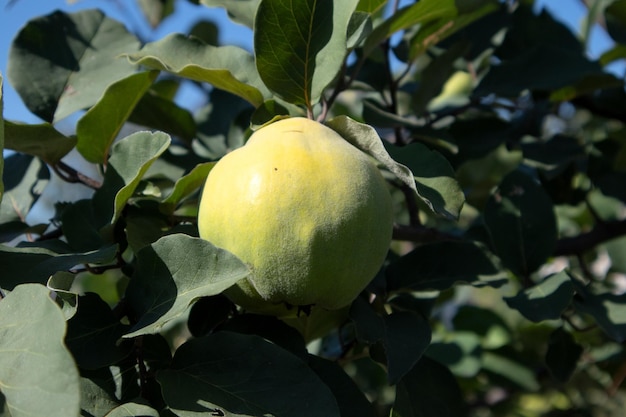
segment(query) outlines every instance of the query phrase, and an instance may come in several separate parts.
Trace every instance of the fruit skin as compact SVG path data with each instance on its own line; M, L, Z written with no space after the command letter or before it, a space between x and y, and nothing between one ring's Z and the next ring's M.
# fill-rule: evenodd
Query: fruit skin
M252 275L224 293L236 303L249 310L279 315L285 312L284 304L295 306L315 305L327 309L338 309L351 303L377 273L386 256L391 239L393 219L391 198L386 182L372 160L330 128L311 120L297 117L277 121L256 131L245 145L224 156L211 171L206 181L199 209L198 224L200 236L217 246L232 252L251 267Z

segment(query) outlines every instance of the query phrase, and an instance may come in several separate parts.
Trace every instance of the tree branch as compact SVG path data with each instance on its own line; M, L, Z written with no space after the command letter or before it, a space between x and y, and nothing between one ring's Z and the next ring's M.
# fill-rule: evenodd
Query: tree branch
M626 235L626 219L619 221L612 221L601 223L597 223L595 227L589 231L575 236L561 239L557 242L557 246L553 254L555 256L577 255L591 249L600 244L615 238Z

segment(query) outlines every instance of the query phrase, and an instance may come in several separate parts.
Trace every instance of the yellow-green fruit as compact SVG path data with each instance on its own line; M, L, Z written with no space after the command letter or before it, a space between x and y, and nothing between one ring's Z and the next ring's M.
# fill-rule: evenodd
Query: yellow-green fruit
M317 122L303 118L290 118L275 122L256 131L244 146L224 156L211 171L206 181L199 209L198 224L201 237L235 254L252 268L252 275L225 292L233 301L249 309L263 312L272 311L272 304L287 304L293 306L315 305L329 309L338 309L351 303L373 278L383 262L390 244L392 229L392 208L390 195L385 180L371 159L331 129Z

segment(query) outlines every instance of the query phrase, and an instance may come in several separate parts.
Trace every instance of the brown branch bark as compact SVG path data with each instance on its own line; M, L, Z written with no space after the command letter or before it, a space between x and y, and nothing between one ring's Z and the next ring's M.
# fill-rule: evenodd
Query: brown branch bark
M626 219L619 221L613 221L601 223L597 223L590 231L571 237L561 239L557 242L557 246L554 252L554 256L563 256L580 254L591 249L600 244L621 236L626 235Z

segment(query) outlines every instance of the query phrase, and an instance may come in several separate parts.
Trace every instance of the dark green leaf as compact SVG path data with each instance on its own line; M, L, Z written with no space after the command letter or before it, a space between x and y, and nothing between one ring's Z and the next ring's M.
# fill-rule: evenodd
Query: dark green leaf
M108 157L110 148L137 103L157 77L159 71L147 71L134 74L115 82L108 86L98 101L77 123L77 141L76 148L86 160L94 163L105 164Z
M561 327L555 330L550 336L548 344L548 348L545 359L547 367L555 378L561 383L565 383L569 380L576 368L578 362L583 352L583 347L575 342L571 334L566 331Z
M570 305L574 291L574 287L570 278L567 272L562 271L544 279L541 283L519 292L516 296L510 297L505 297L505 301L509 306L518 310L526 318L534 322L539 322L545 320L559 319L564 310Z
M390 417L461 417L468 416L468 408L464 401L462 392L455 378L447 368L439 363L424 356L398 384L396 391L396 397Z
M136 53L127 54L128 59L135 64L166 71L187 78L197 81L210 83L217 88L230 92L246 100L256 107L262 104L265 97L270 96L258 75L255 65L253 56L243 49L233 46L216 47L204 43L196 38L189 38L179 34L172 34L158 41L149 43Z
M67 271L78 265L86 263L102 264L113 261L117 250L116 245L85 253L58 252L40 247L12 247L0 245L0 262L3 266L3 272L0 281L0 287L9 290L18 284L26 282L45 283L51 275L59 271Z
M85 252L98 249L103 246L104 242L98 230L99 223L95 217L91 199L83 199L65 206L61 214L62 227L63 233L71 247L78 252Z
M441 242L420 246L389 265L386 271L388 291L408 290L418 291L433 290L444 290L458 283L467 283L477 286L487 285L500 286L508 281L496 263L482 247L477 244L469 242Z
M574 84L588 76L601 74L602 69L598 63L590 61L584 56L582 51L571 50L549 45L540 45L521 53L515 57L491 68L476 88L474 94L478 96L492 94L510 97L514 97L518 95L524 90L528 89L533 90L550 91Z
M376 417L377 415L373 405L370 403L361 390L355 383L337 363L314 355L309 355L308 360L309 366L317 375L331 390L339 406L341 417L350 417L354 416L365 417Z
M594 286L588 287L581 284L574 280L576 288L576 295L574 298L574 306L579 312L590 315L607 335L620 343L626 340L626 301L623 295L616 295Z
M47 163L53 165L59 162L76 144L76 139L68 137L58 131L50 123L34 124L29 124L15 123L8 121L4 121L5 147L19 152L39 157Z
M191 334L195 337L200 337L209 333L219 325L226 321L235 308L234 304L227 298L223 295L219 294L214 296L203 297L194 303L190 310L187 323L187 326Z
M550 169L567 164L571 162L585 158L585 149L578 143L577 138L560 135L556 135L548 140L539 140L531 142L526 142L521 144L522 151L525 159L537 163L541 168Z
M215 22L207 20L201 20L194 24L194 25L189 32L189 35L201 39L205 43L211 45L218 46L219 42L219 29Z
M98 218L109 219L112 224L116 221L126 203L130 199L143 176L154 161L166 150L170 143L170 138L167 134L160 132L137 132L115 143L112 148L105 175L103 186L97 190L93 198L95 211Z
M139 320L125 337L133 337L138 335L155 333L166 323L179 316L196 300L201 297L215 295L221 292L249 274L247 266L231 254L214 246L207 241L181 234L175 234L163 237L153 244L142 249L137 254L137 264L135 273L127 289L126 299Z
M55 122L77 111L94 105L104 90L110 83L125 77L134 72L134 68L122 59L118 59L118 54L135 52L139 46L138 40L125 29L124 25L108 18L100 10L84 10L71 14L56 11L49 15L31 20L18 34L11 47L7 72L10 81L28 108L36 115L49 122Z
M254 27L254 19L260 0L240 0L236 1L228 0L200 0L200 3L209 7L221 7L225 9L232 20L236 22L244 25L251 29Z
M373 24L369 13L359 11L355 11L350 19L347 31L347 49L355 49L371 32L373 27Z
M80 392L78 372L70 354L63 343L65 332L65 319L61 311L50 297L49 290L44 286L33 284L19 285L0 302L0 316L3 322L0 331L0 390L4 398L6 408L11 416L38 416L63 417L79 415Z
M364 12L371 14L375 14L383 8L386 3L386 0L360 0L357 6L357 11Z
M453 327L456 332L471 333L480 337L480 343L483 349L496 349L505 346L512 341L513 333L504 319L494 310L476 306L464 305L459 308L456 315L453 320Z
M235 417L240 416L270 415L280 417L311 417L315 416L340 417L340 410L332 393L302 359L259 337L228 332L218 332L211 335L188 341L176 351L171 369L160 371L157 375L167 405L180 417L193 417L201 413L226 415ZM276 397L269 393L280 393L280 401L276 401Z
M122 335L128 331L129 326L121 323L115 316L108 305L97 295L92 293L88 293L78 298L78 311L68 322L68 327L65 342L72 353L80 369L96 369L113 365L130 354L134 344L130 341L120 341Z
M622 0L617 0L612 2L604 9L604 16L606 20L606 24L607 30L611 37L619 44L626 44L626 1Z
M344 0L340 2L329 0L262 0L259 5L255 19L254 46L258 71L266 85L279 96L289 103L298 104L310 108L318 102L324 90L335 78L344 62L347 52L347 32L350 19L359 0Z
M390 384L395 384L409 371L422 355L430 343L431 337L431 330L427 321L417 314L409 312L397 312L383 316L378 315L364 299L358 297L353 303L350 310L350 317L355 325L358 339L366 344L373 345L380 342L384 347L387 359L388 379Z
M519 171L514 171L503 178L498 188L489 199L485 208L484 218L495 251L506 267L519 276L527 276L541 266L552 254L556 245L557 227L552 202L543 188L529 176Z
M15 220L0 224L0 242L4 243L12 240L16 238L25 234L30 234L41 235L46 229L48 225L42 224L31 226L19 220Z
M105 417L108 412L119 405L115 398L115 393L116 387L113 381L113 377L110 374L105 376L101 375L97 377L82 377L80 381L81 400L80 404L82 413L81 416L90 417Z
M196 125L192 115L189 111L180 107L170 98L157 93L157 89L150 89L139 101L127 120L136 124L165 132L190 144L196 135Z
M465 201L465 197L461 188L455 177L454 171L447 160L440 153L431 150L421 143L413 143L403 147L399 147L385 142L385 146L392 158L398 162L407 166L412 172L415 178L416 186L419 197L425 202L432 211L450 219L457 219Z
M593 93L599 90L617 88L623 87L623 80L611 74L598 72L583 77L576 82L555 91L550 94L550 99L555 102L570 101L578 97Z
M511 128L510 124L495 116L475 118L463 119L456 119L450 128L450 133L454 139L458 147L458 153L450 156L451 161L457 166L466 161L483 157L505 142L510 134Z

